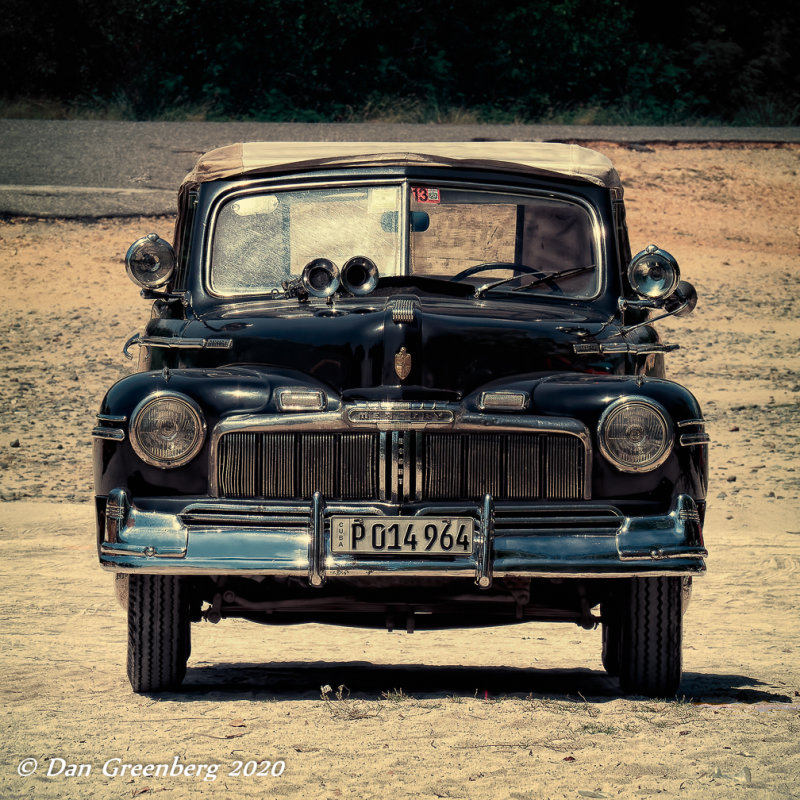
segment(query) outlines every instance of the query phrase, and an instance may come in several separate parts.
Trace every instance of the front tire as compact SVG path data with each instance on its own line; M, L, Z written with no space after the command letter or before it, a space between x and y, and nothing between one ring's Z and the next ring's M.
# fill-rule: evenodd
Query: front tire
M682 580L678 577L647 577L630 579L627 608L622 608L619 670L621 687L625 693L657 697L670 697L675 695L680 683L682 671Z
M615 620L614 622L602 622L602 649L601 658L604 669L609 676L615 677L619 675L620 667L620 650L621 628L619 622ZM607 613L604 608L603 617Z
M128 590L128 642L127 665L128 676L133 690L138 693L163 691L177 688L184 678L190 649L190 627L188 599L184 583L177 576L141 575L130 575Z

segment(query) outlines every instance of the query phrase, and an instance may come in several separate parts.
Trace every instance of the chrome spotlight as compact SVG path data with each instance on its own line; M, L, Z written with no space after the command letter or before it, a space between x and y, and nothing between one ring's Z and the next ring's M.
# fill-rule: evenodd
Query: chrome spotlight
M633 258L628 268L628 278L632 288L641 297L653 300L660 300L672 294L678 285L680 274L677 262L671 254L652 244Z
M125 259L126 267L129 277L138 285L147 289L157 289L167 284L173 274L176 262L174 250L170 244L153 232L135 241L127 251Z
M339 269L331 260L323 258L318 258L311 261L304 267L301 278L304 289L310 295L317 297L328 297L334 294L339 286L340 280Z
M371 293L377 286L379 275L377 267L371 259L363 256L355 256L347 261L344 265L341 272L341 281L344 288L353 295L362 296Z

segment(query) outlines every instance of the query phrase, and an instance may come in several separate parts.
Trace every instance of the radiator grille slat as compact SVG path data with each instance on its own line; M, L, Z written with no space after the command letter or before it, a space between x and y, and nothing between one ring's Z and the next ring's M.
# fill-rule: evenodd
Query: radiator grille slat
M330 497L335 496L336 474L338 465L336 451L338 442L333 434L305 434L300 436L299 479L299 497L309 497L316 491L322 492L323 496Z
M504 496L504 469L503 446L505 437L491 434L476 434L469 437L466 441L466 467L464 471L466 479L466 497L482 497L488 492L494 497Z
M547 462L545 494L549 497L555 497L567 499L579 499L580 495L574 493L574 488L583 476L582 466L575 457L574 447L564 438L550 437L547 441L546 464Z
M479 499L488 493L498 500L583 500L586 465L583 442L576 436L551 432L489 433L428 433L395 431L384 433L314 433L230 432L220 438L216 468L218 496L236 498L308 499L317 491L329 499L409 501Z
M253 464L253 472L260 471L262 478L260 482L260 497L278 497L283 498L291 495L294 487L294 477L296 469L296 457L293 438L292 434L278 434L268 437L259 436L260 444L261 458ZM252 434L255 438L258 434Z
M542 437L537 435L532 437L508 436L507 465L507 499L523 499L539 497L541 449Z
M340 493L341 498L347 500L375 497L377 461L377 454L376 437L371 435L350 435L341 437L341 447L340 466L341 470Z
M426 460L424 470L425 497L429 499L446 498L458 498L461 492L459 467L462 459L461 450L462 437L446 435L433 436L427 435L425 439ZM430 465L437 465L432 470Z

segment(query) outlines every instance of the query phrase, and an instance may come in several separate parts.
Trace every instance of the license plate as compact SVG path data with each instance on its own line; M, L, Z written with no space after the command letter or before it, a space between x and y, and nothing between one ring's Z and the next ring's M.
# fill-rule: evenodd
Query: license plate
M331 549L333 553L403 555L471 555L473 546L473 518L407 517L355 517L333 516L331 520Z

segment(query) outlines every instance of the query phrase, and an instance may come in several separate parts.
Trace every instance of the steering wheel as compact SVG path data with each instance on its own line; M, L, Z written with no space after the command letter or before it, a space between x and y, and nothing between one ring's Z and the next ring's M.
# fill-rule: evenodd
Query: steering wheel
M450 281L459 281L465 278L482 272L500 269L516 270L522 274L532 274L538 277L545 277L545 273L527 265L511 262L498 261L496 262L486 262L463 270L452 277Z
M522 263L497 261L498 262L488 262L471 267L461 271L450 279L452 281L459 281L465 278L485 271L489 271L497 269L504 269L517 271L521 274L528 274L536 276L545 285L555 293L562 294L563 290L558 286L555 280L550 280L550 276L539 270Z

